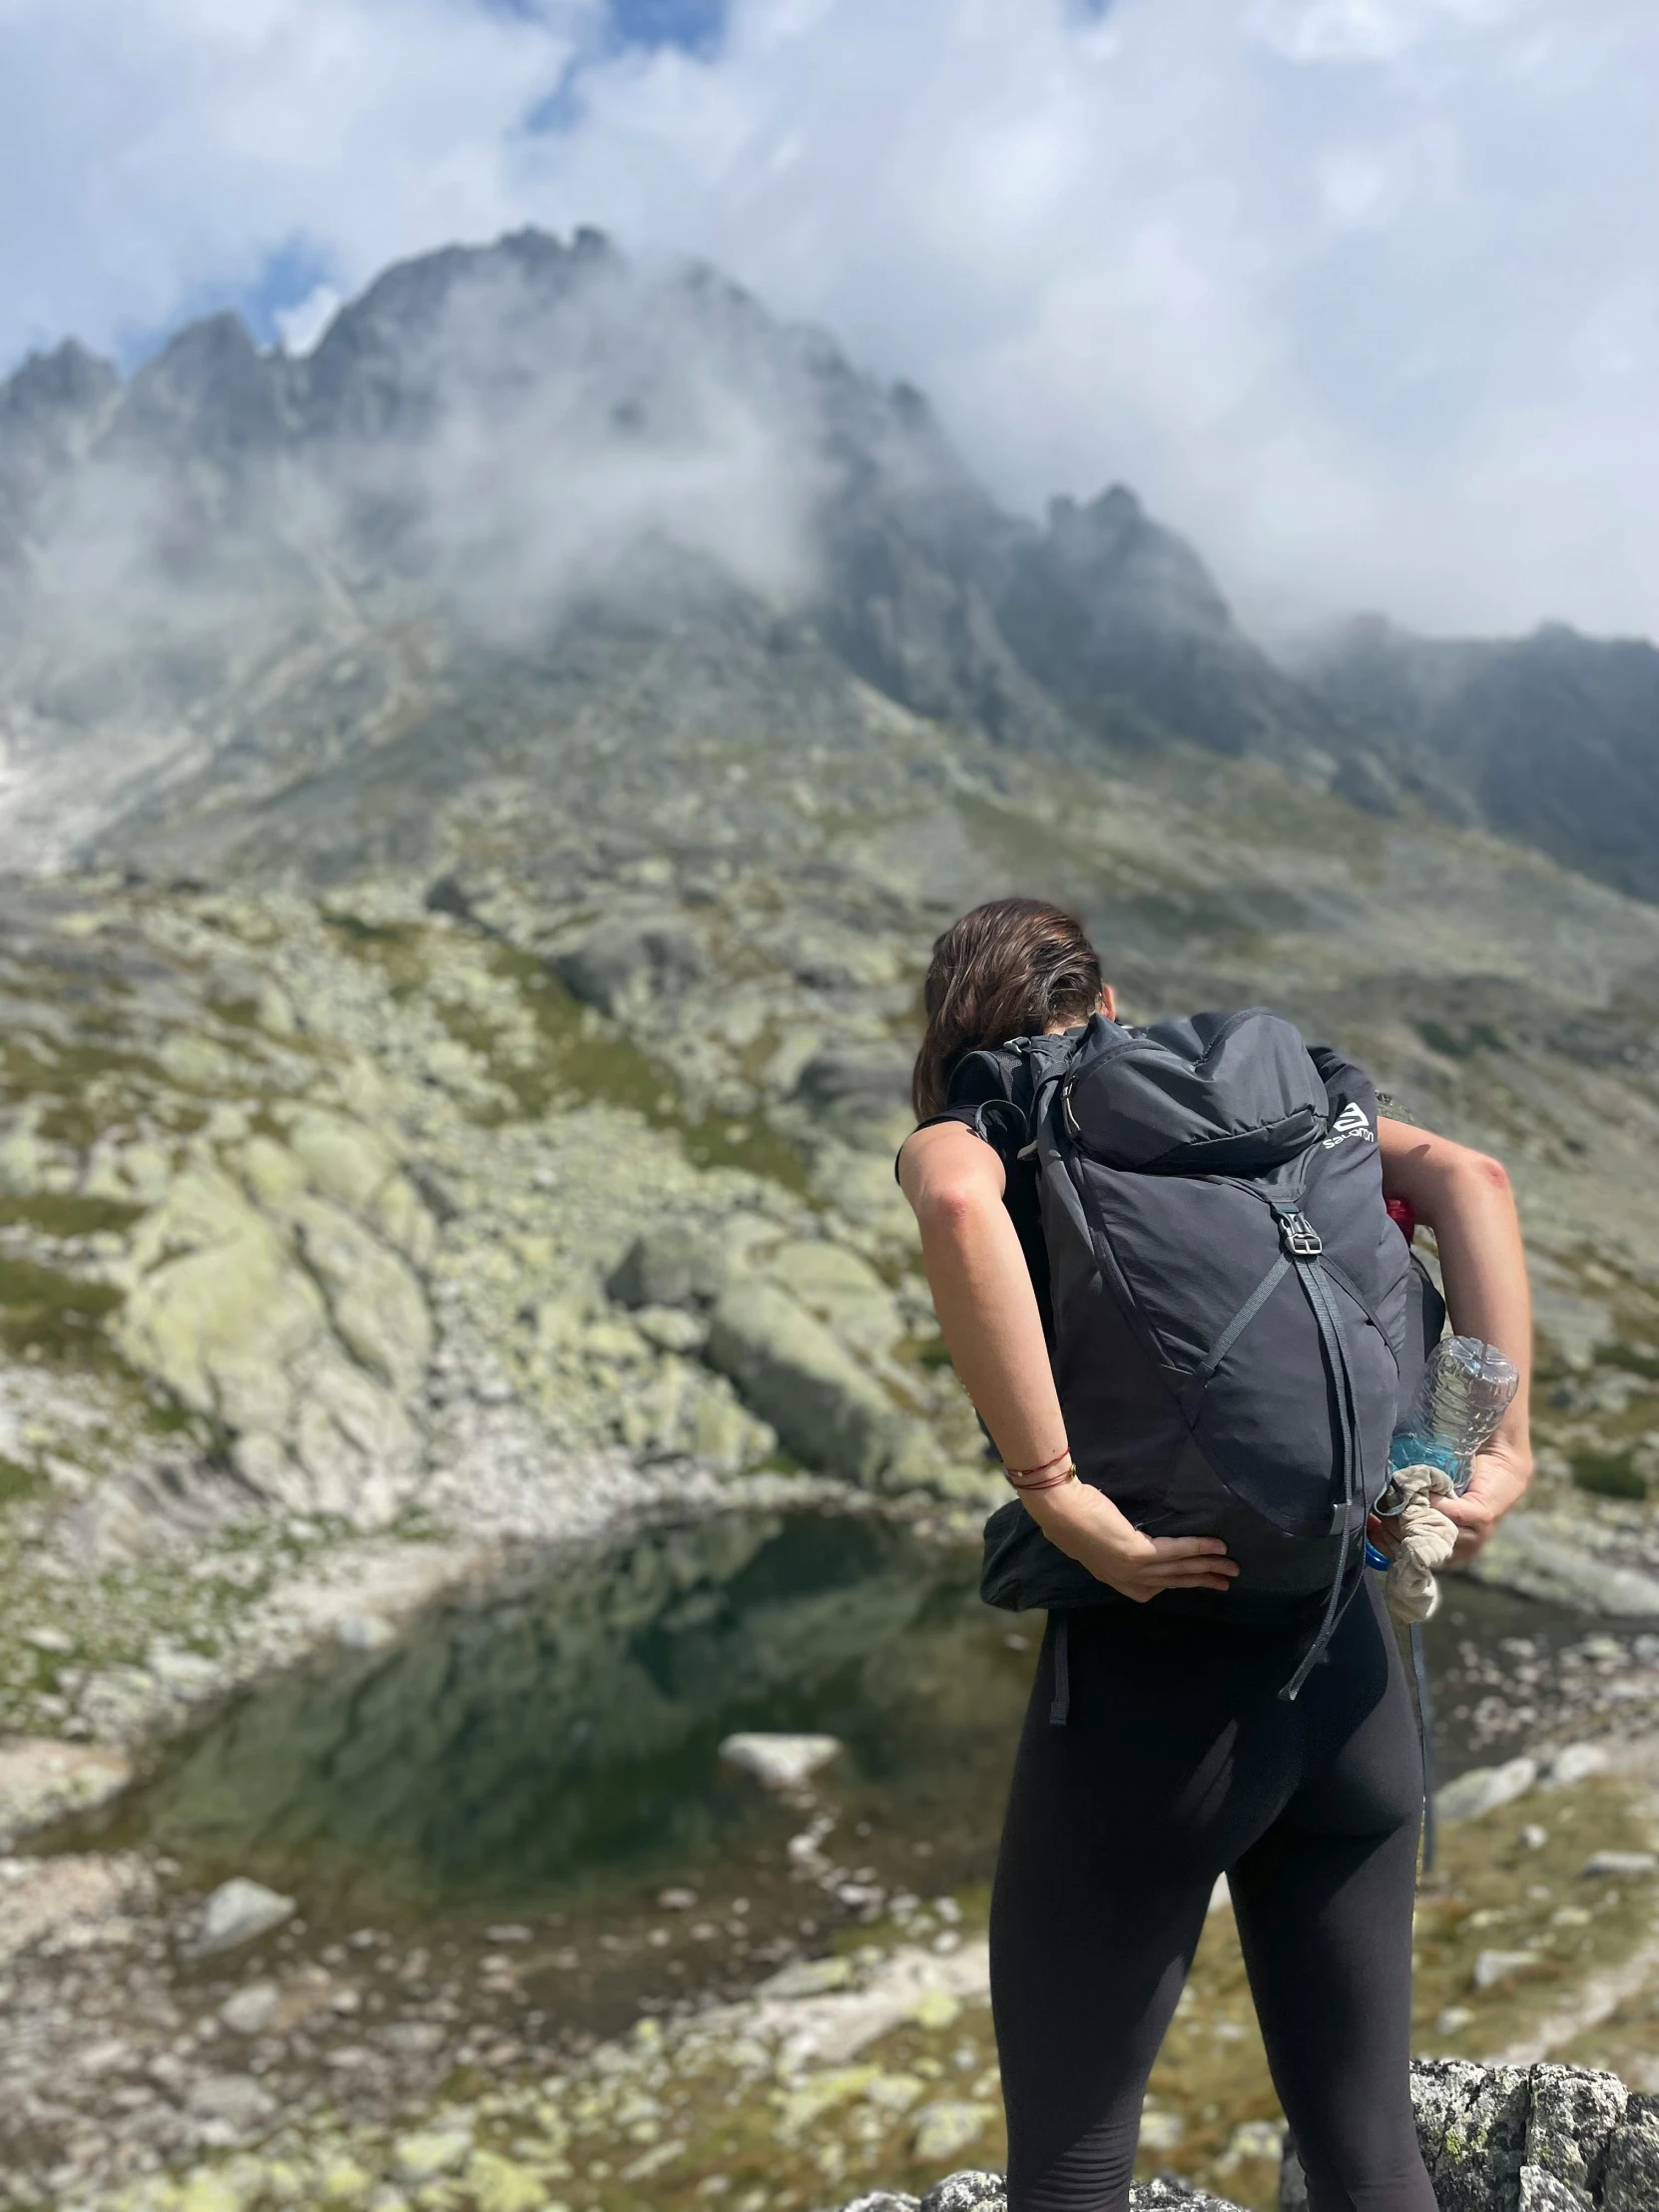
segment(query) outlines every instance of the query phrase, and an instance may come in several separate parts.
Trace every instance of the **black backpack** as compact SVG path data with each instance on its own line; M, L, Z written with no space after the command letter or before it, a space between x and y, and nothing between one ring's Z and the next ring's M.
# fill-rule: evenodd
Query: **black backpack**
M1438 1328L1434 1296L1384 1207L1376 1134L1377 1093L1363 1072L1264 1008L1128 1028L1097 1014L1083 1030L1010 1042L1027 1064L1033 1099L1030 1121L1052 1295L1054 1369L1077 1469L1151 1536L1219 1535L1242 1570L1229 1593L1166 1592L1159 1609L1250 1624L1305 1623L1310 1637L1283 1695L1295 1698L1363 1572L1366 1515L1382 1490L1396 1409ZM991 1604L1020 1609L1129 1604L1050 1544L1017 1498L988 1520L982 1593Z

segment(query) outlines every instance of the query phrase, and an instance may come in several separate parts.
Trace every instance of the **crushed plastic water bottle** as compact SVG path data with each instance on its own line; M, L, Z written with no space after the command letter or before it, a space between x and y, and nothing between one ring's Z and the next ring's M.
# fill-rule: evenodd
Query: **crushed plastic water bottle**
M1473 1338L1458 1336L1442 1341L1430 1354L1406 1418L1396 1430L1389 1449L1389 1471L1416 1464L1439 1465L1460 1493L1468 1486L1474 1457L1495 1431L1519 1384L1517 1367L1495 1348Z

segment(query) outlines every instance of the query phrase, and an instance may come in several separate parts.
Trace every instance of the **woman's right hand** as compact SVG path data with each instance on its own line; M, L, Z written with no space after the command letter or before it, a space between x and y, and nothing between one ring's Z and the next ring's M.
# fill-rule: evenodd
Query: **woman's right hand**
M1240 1570L1221 1539L1206 1537L1152 1538L1137 1529L1101 1490L1076 1479L1054 1488L1026 1495L1024 1505L1052 1542L1101 1581L1137 1603L1144 1603L1171 1589L1227 1590Z

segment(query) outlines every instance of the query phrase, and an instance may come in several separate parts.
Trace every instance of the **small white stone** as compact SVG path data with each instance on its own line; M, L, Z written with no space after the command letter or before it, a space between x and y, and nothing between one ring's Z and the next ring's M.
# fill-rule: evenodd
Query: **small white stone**
M728 1736L719 1747L720 1758L752 1776L766 1788L776 1790L799 1787L839 1754L843 1747L839 1740L829 1735L747 1732Z
M294 1902L252 1880L239 1877L226 1882L211 1894L202 1912L192 1949L199 1955L209 1955L236 1947L274 1930L291 1917L296 1910Z
M1615 1850L1604 1850L1594 1853L1582 1868L1582 1875L1587 1878L1621 1878L1639 1880L1652 1876L1659 1868L1659 1860L1653 1853Z
M1591 1776L1605 1772L1610 1764L1609 1754L1604 1746L1595 1743L1581 1742L1568 1745L1559 1750L1550 1762L1545 1782L1546 1788L1555 1789L1570 1787Z
M396 1632L393 1626L381 1616L369 1613L354 1613L342 1616L335 1624L335 1639L343 1649L369 1652L380 1649L394 1640Z
M261 2035L271 2026L279 2006L280 1994L276 1984L269 1980L247 1984L224 2000L219 2009L219 2018L232 2032L247 2036Z
M1521 1757L1499 1766L1470 1769L1435 1793L1435 1812L1442 1822L1475 1819L1528 1793L1538 1780L1538 1765L1531 1758Z
M1517 1973L1536 1966L1539 1961L1536 1953L1530 1951L1489 1949L1480 1951L1475 1958L1472 1974L1473 1986L1479 1990L1488 1989Z

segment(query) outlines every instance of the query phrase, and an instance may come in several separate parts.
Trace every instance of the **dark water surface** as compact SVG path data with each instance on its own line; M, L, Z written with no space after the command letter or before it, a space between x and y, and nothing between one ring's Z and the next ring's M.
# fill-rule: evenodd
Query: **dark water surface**
M434 1612L399 1643L372 1655L338 1654L250 1694L173 1756L131 1809L150 1842L182 1858L236 1860L244 1869L316 1870L344 1889L497 1909L569 1899L621 1878L680 1880L799 1823L717 1758L720 1740L735 1730L816 1731L844 1740L834 1794L853 1819L879 1804L885 1826L932 1838L954 1872L979 1876L1041 1622L1020 1624L978 1605L970 1559L871 1516L728 1515L637 1535L619 1549L569 1557L515 1589Z
M735 1986L871 1908L803 1884L786 1848L806 1817L720 1762L720 1739L740 1729L827 1732L847 1747L817 1785L836 1824L825 1847L858 1886L935 1895L986 1883L1042 1620L993 1612L977 1600L977 1548L940 1544L874 1514L734 1513L636 1534L617 1546L542 1562L515 1585L435 1610L395 1643L372 1654L338 1652L243 1696L116 1808L98 1841L147 1844L173 1858L191 1886L249 1873L296 1896L314 1934L370 1925L425 1931L528 1919L581 1937L567 1988L572 2009L600 2023L724 1980ZM1480 1675L1516 1636L1544 1649L1585 1635L1586 1621L1460 1584L1429 1631L1431 1662L1441 1681L1440 1776L1518 1747L1481 1744ZM696 1907L665 1917L657 1898L666 1887L695 1892Z

